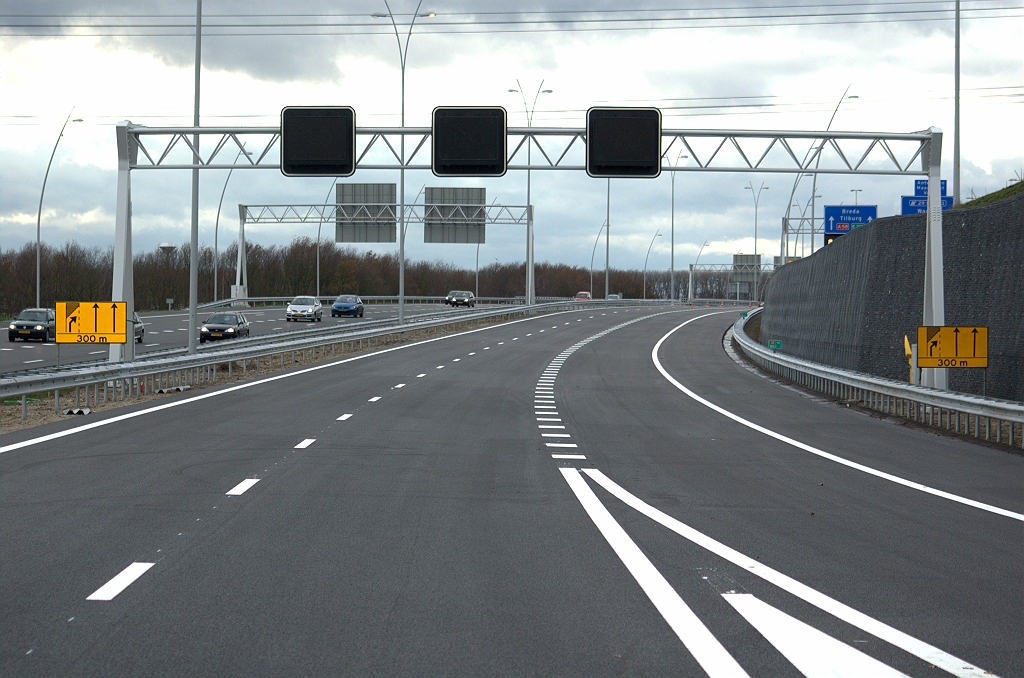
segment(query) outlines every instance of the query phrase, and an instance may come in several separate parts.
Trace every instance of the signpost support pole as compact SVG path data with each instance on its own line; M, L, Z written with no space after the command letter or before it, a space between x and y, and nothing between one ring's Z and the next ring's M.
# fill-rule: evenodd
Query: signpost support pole
M138 153L137 142L128 132L129 121L120 121L116 128L116 140L118 152L118 169L112 292L112 301L122 301L126 303L126 318L132 318L134 311L133 271L133 256L131 240L131 183L130 166L136 162ZM112 343L109 347L109 362L130 362L134 360L135 341L129 341L124 344Z
M928 185L925 254L925 270L923 308L923 326L945 326L944 309L944 296L941 188L941 159L942 131L933 127L929 130L932 138L925 147L921 160L928 172ZM944 390L948 389L947 372L946 368L927 368L922 371L922 385L929 386Z
M694 299L693 272L694 268L693 264L689 264L689 268L688 291L688 302L692 306Z

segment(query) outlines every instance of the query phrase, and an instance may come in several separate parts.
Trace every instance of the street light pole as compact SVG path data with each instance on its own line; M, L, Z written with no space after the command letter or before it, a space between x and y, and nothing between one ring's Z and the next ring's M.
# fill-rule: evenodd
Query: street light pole
M606 225L607 224L602 224L601 228L600 228L596 238L592 253L592 258L590 266L590 288L591 298L593 298L593 266L594 258L596 254L596 248L599 242L600 236Z
M609 292L609 266L610 244L610 177L607 181L606 208L605 232L606 238L606 254L605 287L605 299L607 300Z
M223 201L227 186L233 172L233 166L229 171L225 181L219 201L215 223L215 236L213 264L214 265L213 278L213 301L218 301L218 273L219 263L218 256L219 252L218 245L219 223L219 218ZM243 153L250 157L252 154L244 150L245 145L243 143L235 160L235 163Z
M670 277L671 281L670 286L670 299L674 302L676 298L675 274L674 261L674 186L675 183L676 172L671 172L671 234ZM680 159L689 157L679 151L674 165L677 167Z
M706 240L699 250L695 262L689 266L688 302L692 305L695 297L694 290L694 282L693 278L694 270L699 262L699 258L703 250L710 242Z
M535 303L534 266L534 234L533 221L528 219L527 228L527 250L525 303L530 305ZM509 89L509 92L520 92L527 118L528 128L532 127L532 121L540 93L552 93L551 89L543 90L544 79L542 79L536 91L532 106L528 105L520 82L517 77L516 81L518 89ZM532 205L531 198L531 177L532 139L528 139L527 147L528 153L527 192L527 206Z
M405 137L403 133L400 143L401 167L400 174L399 247L399 278L398 323L405 323L405 238L406 234L405 195ZM387 1L383 1L389 13L370 15L375 18L389 18L393 26L399 51L401 75L401 128L405 128L405 77L408 48L415 21L419 17L434 17L433 12L420 15L419 11L423 0L419 0L411 20L403 49L399 30L393 14Z
M769 187L765 186L763 182L755 194L751 181L748 186L743 188L751 191L754 196L755 208L754 237L754 260L755 274L753 298L756 302L760 294L758 289L761 275L761 267L757 252L758 226L758 209L760 193L764 190L769 190Z
M190 355L196 353L199 330L198 321L198 286L199 258L198 237L199 215L199 170L196 166L192 171L191 205L189 304L189 314L187 351ZM194 73L194 117L193 124L197 129L200 125L200 93L202 0L197 0ZM199 134L192 136L196 163L200 162L199 149Z
M855 206L859 205L858 204L859 192L860 192L864 189L850 189L850 191L854 193L855 199Z
M960 0L955 1L955 48L954 71L954 132L953 155L953 206L959 206L960 202Z
M36 307L41 308L41 211L46 184L51 165L61 138L74 110L73 106L61 129L54 146L45 172L42 186L37 214L36 261ZM75 122L81 122L83 119L75 119Z
M646 300L646 275L647 265L649 257L650 252L657 237L661 237L660 231L656 231L656 233L651 242L645 260L643 276L643 299Z

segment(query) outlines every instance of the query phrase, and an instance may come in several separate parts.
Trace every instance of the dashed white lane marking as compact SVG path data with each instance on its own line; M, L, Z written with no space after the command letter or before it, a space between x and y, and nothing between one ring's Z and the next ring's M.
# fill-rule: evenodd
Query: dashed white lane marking
M543 330L539 330L540 333L542 333L546 331L542 329Z
M41 362L44 360L42 359L36 359L32 360L24 361L23 365L24 364L29 364Z
M149 347L159 346L161 344L157 343L151 343L149 344L144 344L144 346Z
M424 373L417 375L417 378L422 378L426 376L426 374Z
M297 444L293 449L304 449L309 447L317 439L305 439Z
M105 353L108 351L99 350L101 351L97 351L89 352L88 355L95 355Z
M516 337L512 339L514 340L512 341L517 341L518 339L518 337Z
M983 670L873 618L828 596L721 543L657 509L623 489L597 469L581 469L594 481L619 500L686 539L724 559L849 624L858 628L956 676L970 678L986 675Z
M453 362L458 362L462 360L459 358L455 358L457 359L453 359Z
M130 585L149 569L154 566L154 563L135 562L127 567L88 597L87 600L110 601L126 588Z
M164 330L163 333L172 333L175 331L173 330Z
M690 398L740 424L780 441L818 456L865 473L926 493L1016 520L1024 522L1024 514L1008 510L924 485L844 458L788 437L747 420L699 396L672 377L662 365L658 356L658 352L663 343L674 333L691 322L716 314L712 313L692 318L674 328L666 334L655 344L651 354L655 366L668 381Z
M585 460L587 456L580 454L551 454L551 458L556 459L570 459Z
M484 347L483 351L484 350L490 350L490 349L489 345L488 347Z
M748 593L723 593L723 598L755 628L807 678L858 678L864 676L883 678L909 678L906 674L900 672L771 606Z
M248 478L244 480L227 492L226 495L231 496L238 496L244 494L249 489L259 482L259 479Z
M444 365L439 365L441 366L437 366L436 369L443 369L444 367Z
M574 443L554 443L548 442L544 444L548 447L567 448L578 448L578 445Z
M345 421L352 417L354 415L351 413L345 413L347 414L343 414L336 419L338 421Z
M541 433L542 437L547 438L572 438L571 434L565 433Z
M498 345L502 345L505 343L503 342L498 342Z
M529 333L525 335L528 337L533 335L531 334L533 333Z
M472 356L477 354L475 352L471 352L467 354L469 355L467 356Z
M379 396L374 396L367 401L370 402L376 402L380 400L382 398Z
M567 428L563 425L538 425L539 430L540 429L564 429Z
M392 388L399 389L404 387L407 385L404 383L400 383L396 385Z
M562 421L561 418L543 417L537 417L537 421Z
M0 351L12 351L15 349L7 348L0 348Z
M577 470L573 468L560 468L561 473L590 518L656 608L706 673L713 678L738 676L747 677L748 675L693 612L603 505Z

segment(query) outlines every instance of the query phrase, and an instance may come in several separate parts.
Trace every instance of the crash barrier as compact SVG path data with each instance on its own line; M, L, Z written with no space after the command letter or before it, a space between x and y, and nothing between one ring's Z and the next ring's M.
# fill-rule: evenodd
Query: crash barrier
M739 319L732 328L734 343L744 355L763 369L807 388L820 392L844 402L854 404L889 415L998 443L1024 449L1024 403L940 390L845 370L793 357L762 346L746 334L743 326L762 309L755 309Z

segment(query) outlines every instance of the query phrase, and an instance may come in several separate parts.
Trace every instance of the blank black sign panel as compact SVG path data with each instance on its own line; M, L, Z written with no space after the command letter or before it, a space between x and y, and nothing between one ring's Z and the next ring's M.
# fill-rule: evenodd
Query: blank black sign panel
M287 176L351 176L355 171L355 111L350 107L285 107L281 114L281 172Z
M659 110L654 108L591 108L587 115L587 173L593 177L658 177L661 171L661 115Z
M506 149L507 115L505 109L498 107L472 108L451 107L440 107L433 110L432 145L432 171L437 176L503 176L507 169Z

